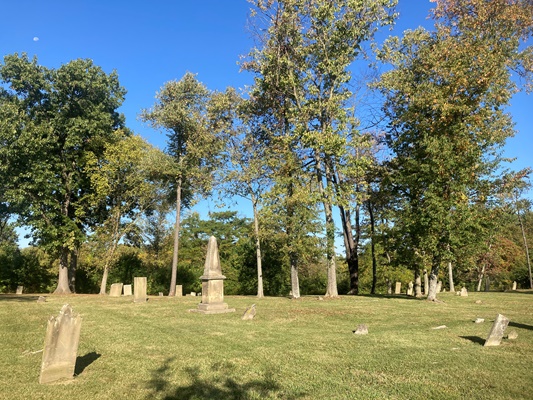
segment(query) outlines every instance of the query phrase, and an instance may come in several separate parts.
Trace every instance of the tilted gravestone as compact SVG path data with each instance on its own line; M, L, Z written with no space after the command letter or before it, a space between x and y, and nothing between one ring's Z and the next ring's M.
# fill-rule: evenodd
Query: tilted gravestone
M111 285L109 297L120 297L122 293L123 284L121 283L115 283Z
M395 294L401 294L401 282L396 282L395 289Z
M241 318L243 320L251 320L255 317L256 313L256 305L254 304L251 305L253 306L248 307Z
M23 286L17 286L16 292L17 296L18 294L22 294L23 292Z
M47 329L45 339L39 384L48 383L63 379L72 379L74 374L81 327L81 316L73 312L70 305L66 304L62 308L58 317L51 317L48 321Z
M504 332L507 327L509 323L509 319L502 315L503 314L498 314L495 319L484 345L485 347L490 346L496 346L500 345L502 339L504 334Z
M143 303L147 301L147 278L145 277L134 277L134 302L137 303Z
M202 282L202 300L200 304L198 304L198 309L190 310L188 311L208 314L213 314L233 312L236 310L234 309L229 309L228 306L224 301L223 281L227 278L222 274L217 243L215 236L211 236L208 243L205 265L204 266L204 273L200 278Z
M131 284L127 284L123 286L123 295L126 296L132 296L132 286Z

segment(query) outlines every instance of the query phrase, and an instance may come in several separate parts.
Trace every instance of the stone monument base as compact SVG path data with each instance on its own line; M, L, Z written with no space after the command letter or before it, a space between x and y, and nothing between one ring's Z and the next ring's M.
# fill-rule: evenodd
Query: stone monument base
M227 303L212 303L208 304L200 303L197 309L190 309L189 312L201 313L206 314L213 314L228 313L235 312L234 308L229 309Z

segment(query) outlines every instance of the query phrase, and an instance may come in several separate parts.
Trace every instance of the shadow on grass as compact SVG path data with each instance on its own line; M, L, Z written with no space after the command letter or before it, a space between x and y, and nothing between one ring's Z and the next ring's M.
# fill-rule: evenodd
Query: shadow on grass
M462 338L470 341L477 344L484 345L486 340L480 337L476 336L459 336Z
M358 295L353 295L353 297L366 297L370 298L391 299L397 299L416 300L420 301L422 300L426 300L426 296L417 297L413 296L409 296L405 294L373 294L375 295L369 294L360 294Z
M514 327L529 330L533 330L533 326L531 325L524 324L511 321L510 321L508 325Z
M85 369L87 367L99 358L101 357L101 354L95 352L91 352L83 356L78 356L76 360L75 370L74 372L75 376L77 376L81 374Z
M6 294L0 294L0 301L4 301L25 302L34 302L38 300L39 296L30 295L26 295Z
M299 396L289 395L281 392L282 388L273 378L271 374L267 374L267 378L251 380L247 382L239 382L232 377L232 364L225 362L219 363L215 363L210 367L217 375L209 378L202 378L198 367L188 367L183 370L188 375L188 379L191 383L187 385L177 386L173 386L170 382L172 373L179 373L171 364L177 359L174 357L167 359L161 367L152 372L152 378L148 383L148 387L152 392L147 398L151 399L155 397L167 400L210 399L223 399L230 400L245 399L249 398L253 395L260 398L268 397L277 394L282 396L282 398L292 400L306 395L304 394Z

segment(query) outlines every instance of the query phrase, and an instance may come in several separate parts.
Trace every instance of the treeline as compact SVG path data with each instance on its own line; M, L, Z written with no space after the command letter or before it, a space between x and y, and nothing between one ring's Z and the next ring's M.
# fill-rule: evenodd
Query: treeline
M219 238L229 293L280 294L323 293L327 296L382 291L389 281L414 281L417 294L424 269L430 276L428 300L436 300L437 280L444 280L453 292L455 283L479 289L485 281L502 288L514 280L533 288L527 243L530 230L530 204L521 197L528 186L529 170L515 172L504 170L501 152L507 138L514 134L512 118L504 111L515 91L533 86L533 51L524 44L533 34L533 8L528 0L438 0L432 14L433 30L419 28L376 44L374 36L395 21L395 0L292 0L266 1L252 1L257 45L240 64L242 69L254 75L254 84L243 94L230 87L224 92L211 91L191 73L163 85L152 108L140 111L141 120L168 134L167 148L161 152L130 131L118 110L126 93L115 72L108 74L89 60L74 60L56 69L45 68L23 54L7 55L0 67L0 205L2 228L1 284L6 291L25 280L40 290L68 293L78 291L106 293L109 281L131 281L133 274L149 275L150 290L174 295L177 283L198 291L205 242L211 233ZM186 211L199 199L216 193L224 199L239 197L250 202L253 216L248 220L233 212L213 213L207 222ZM35 248L19 250L13 243L12 219L30 228ZM377 62L387 66L380 76L373 67ZM170 230L166 218L173 211L176 217ZM338 252L339 237L345 246L341 257ZM48 273L54 262L59 273ZM40 275L26 272L40 268ZM378 106L368 106L372 97Z

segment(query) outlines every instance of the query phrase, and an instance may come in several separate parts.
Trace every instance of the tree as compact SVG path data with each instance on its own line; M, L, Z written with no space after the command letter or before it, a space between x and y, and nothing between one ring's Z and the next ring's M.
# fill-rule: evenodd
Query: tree
M116 251L121 240L138 228L143 215L154 211L165 198L164 188L158 178L163 174L162 169L170 162L161 151L151 146L140 137L135 135L127 135L121 131L117 131L115 141L106 147L103 157L100 161L93 157L87 163L87 170L93 189L87 200L95 210L104 209L104 216L94 228L93 238L98 244L102 254L103 272L100 290L100 294L106 294L106 287L109 268L116 258Z
M168 172L173 182L176 195L176 216L174 238L174 248L169 296L175 296L176 290L177 269L179 245L180 217L182 206L189 206L192 199L192 194L204 194L210 191L213 172L222 143L208 128L207 105L210 93L206 87L196 79L195 75L191 73L186 73L181 80L167 82L156 95L156 102L151 110L144 110L141 115L142 120L150 123L154 128L168 131L168 146L167 151L175 160L174 169Z
M68 255L79 246L90 223L90 216L87 212L88 206L84 201L85 195L91 191L89 176L85 170L85 163L90 157L100 159L107 143L113 140L113 132L123 125L123 117L117 111L123 101L125 90L120 86L116 72L107 74L90 60L74 60L56 69L49 69L38 64L36 58L30 61L25 54L15 54L4 57L4 62L0 67L0 77L5 87L0 88L0 144L0 158L2 162L2 175L7 178L4 196L9 203L18 208L19 223L31 227L33 238L59 258L59 277L55 294L70 293L68 274Z
M452 261L455 248L461 243L476 224L479 208L472 205L486 203L494 194L494 177L501 160L499 152L506 139L514 134L511 118L503 111L517 87L511 79L510 70L516 71L528 81L532 76L533 54L530 47L523 50L519 49L520 39L530 38L533 27L533 9L529 1L438 0L434 14L436 22L434 33L420 29L405 32L403 39L391 38L381 51L381 58L392 64L394 69L384 74L379 85L385 97L384 110L390 124L385 140L395 157L388 163L390 181L401 200L401 226L412 253L431 258L430 286L428 300L436 300L437 277L442 263Z

